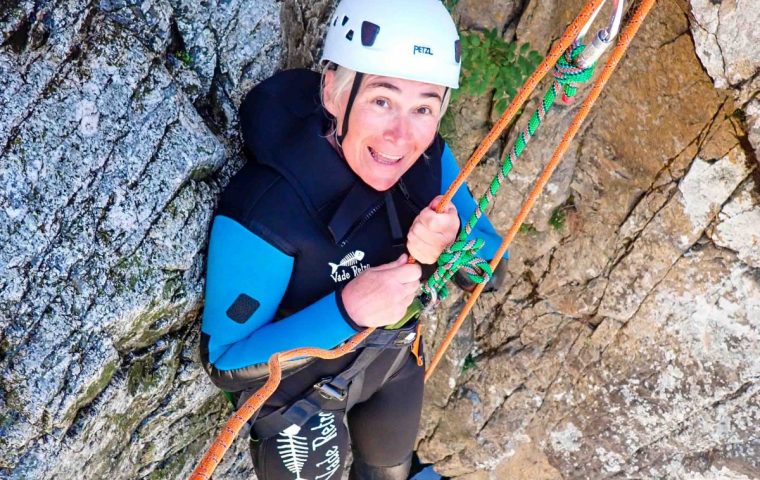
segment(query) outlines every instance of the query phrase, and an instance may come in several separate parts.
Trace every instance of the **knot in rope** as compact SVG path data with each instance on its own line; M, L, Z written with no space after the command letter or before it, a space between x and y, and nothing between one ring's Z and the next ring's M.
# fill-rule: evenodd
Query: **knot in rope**
M437 262L438 266L421 290L430 297L430 305L434 305L438 300L446 298L449 293L445 285L459 270L463 271L471 281L477 284L487 282L493 274L489 262L477 256L478 251L484 246L484 240L478 238L470 240L457 240L444 250Z
M577 44L567 50L554 66L553 74L557 87L562 87L562 100L566 103L570 103L577 92L578 85L588 81L592 78L595 64L586 68L582 68L575 65L575 61L581 53L585 49L585 45Z

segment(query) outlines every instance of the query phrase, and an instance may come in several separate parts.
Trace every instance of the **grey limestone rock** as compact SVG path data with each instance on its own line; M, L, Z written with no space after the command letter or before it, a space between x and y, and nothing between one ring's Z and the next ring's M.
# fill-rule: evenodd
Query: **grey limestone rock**
M280 62L279 17L275 1L191 2L197 9L161 1L127 1L71 2L18 2L0 7L3 41L0 50L0 236L4 244L0 256L0 473L3 478L172 478L188 474L228 412L227 404L205 378L195 356L197 319L202 304L205 240L216 197L238 158L235 108L248 88L272 73ZM242 441L219 472L246 479L251 470Z
M757 27L760 22L760 13L757 2L752 0L741 0L718 2L707 0L690 0L690 4L693 20L690 25L696 47L696 51L709 74L713 79L717 88L738 87L756 77L760 71L758 67L760 60L760 31Z

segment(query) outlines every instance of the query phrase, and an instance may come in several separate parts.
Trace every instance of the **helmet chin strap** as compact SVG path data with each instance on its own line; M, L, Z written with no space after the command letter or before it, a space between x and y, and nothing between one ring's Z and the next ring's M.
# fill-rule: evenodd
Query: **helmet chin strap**
M355 75L349 97L342 126L341 134L336 137L338 144L341 145L347 134L350 115L354 101L358 93L364 74L358 71Z

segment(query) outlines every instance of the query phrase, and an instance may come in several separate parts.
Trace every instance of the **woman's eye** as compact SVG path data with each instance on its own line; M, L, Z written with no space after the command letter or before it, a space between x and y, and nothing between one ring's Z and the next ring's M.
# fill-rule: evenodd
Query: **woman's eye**
M425 115L428 115L433 113L431 108L427 107L421 107L417 109L418 113Z
M377 105L384 108L389 106L389 102L385 99L381 98L379 98L374 101L374 103Z

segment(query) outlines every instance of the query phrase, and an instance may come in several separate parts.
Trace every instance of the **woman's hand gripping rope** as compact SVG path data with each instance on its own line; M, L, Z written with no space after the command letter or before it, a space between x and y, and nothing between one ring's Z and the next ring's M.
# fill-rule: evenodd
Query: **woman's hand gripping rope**
M437 260L456 239L460 224L456 207L450 203L446 204L442 203L443 195L439 195L432 200L426 208L422 210L413 222L407 236L407 249L413 258L423 264L434 264Z
M402 318L405 322L412 318L406 315L409 306L413 304L420 287L421 269L419 265L409 262L407 255L401 255L396 261L368 269L349 282L340 293L346 311L354 323L363 327L385 327L391 323L396 322L392 328L400 326L396 319ZM459 226L459 219L456 208L453 204L441 207L442 196L437 196L414 220L408 234L407 248L421 263L432 264L455 239ZM440 207L441 211L435 211Z
M404 253L395 261L367 269L345 285L340 294L346 311L353 322L362 327L384 327L402 317L418 292L420 284L421 270L419 265L407 263L408 256Z

